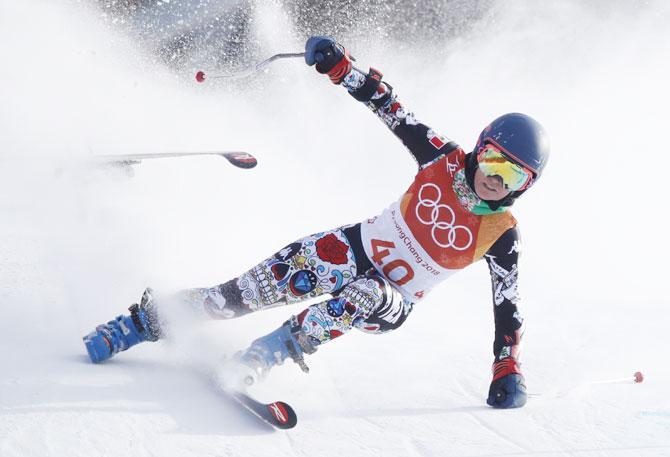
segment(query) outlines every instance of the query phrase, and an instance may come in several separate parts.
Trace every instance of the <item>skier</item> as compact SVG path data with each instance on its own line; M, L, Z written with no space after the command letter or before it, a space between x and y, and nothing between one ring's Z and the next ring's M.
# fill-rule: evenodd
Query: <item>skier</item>
M538 180L550 154L547 136L538 122L526 115L512 112L496 119L482 131L472 152L468 153L452 141L420 122L399 102L391 85L382 80L382 73L372 68L366 74L353 66L348 50L327 36L313 36L306 43L305 62L347 90L351 96L371 109L401 140L417 162L419 170L408 190L382 214L362 222L307 236L287 246L238 277L214 287L190 289L177 293L178 300L215 319L235 318L256 311L327 294L333 296L293 316L274 331L257 339L233 358L238 370L242 369L245 383L256 382L274 366L291 357L306 372L304 355L314 353L319 346L355 328L378 335L398 328L405 322L413 307L436 285L477 260L485 259L491 272L495 325L493 376L486 403L497 408L523 407L527 398L525 383L519 365L519 351L524 325L518 306L517 276L520 245L518 226L508 207ZM153 291L146 289L139 303L129 307L130 315L121 315L83 337L92 362L98 363L141 342L163 338L168 325Z

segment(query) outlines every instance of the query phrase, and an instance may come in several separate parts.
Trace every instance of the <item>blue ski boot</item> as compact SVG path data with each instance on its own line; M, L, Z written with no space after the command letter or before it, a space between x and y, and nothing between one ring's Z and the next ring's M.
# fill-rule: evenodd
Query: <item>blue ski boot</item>
M312 354L317 350L316 345L301 329L294 316L274 331L253 341L247 349L239 352L229 361L225 363L221 374L221 383L228 389L240 390L250 386L263 379L273 366L282 364L287 358L291 358L307 374L309 369L304 360L304 354Z
M99 363L110 358L115 354L125 350L141 342L148 341L157 341L161 336L158 325L151 289L146 289L139 304L134 304L129 308L130 316L121 315L105 324L97 326L94 331L83 337L84 344L93 363Z

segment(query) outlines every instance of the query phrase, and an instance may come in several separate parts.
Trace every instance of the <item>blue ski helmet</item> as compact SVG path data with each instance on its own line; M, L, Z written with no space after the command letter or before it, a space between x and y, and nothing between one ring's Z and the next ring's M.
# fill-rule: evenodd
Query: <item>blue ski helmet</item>
M545 130L536 120L529 116L519 113L508 113L499 117L483 130L478 139L475 151L485 144L490 143L499 148L511 161L529 169L535 174L534 181L539 178L546 164L550 154L549 140Z

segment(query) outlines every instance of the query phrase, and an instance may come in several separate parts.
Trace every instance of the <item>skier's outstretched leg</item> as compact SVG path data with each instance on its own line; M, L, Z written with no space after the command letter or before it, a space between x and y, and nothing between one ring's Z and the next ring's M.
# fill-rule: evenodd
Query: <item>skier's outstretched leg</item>
M336 292L372 266L363 252L357 226L348 226L329 231L315 234L290 244L237 278L211 288L198 288L181 291L173 297L157 299L151 289L146 290L140 303L130 308L130 316L119 316L115 319L98 327L83 338L92 362L100 362L143 341L156 341L169 331L169 323L161 309L172 304L187 304L195 313L218 319L235 318L251 312Z
M205 313L216 319L228 319L261 310L292 303L338 291L371 266L361 247L352 244L351 239L355 240L358 236L349 232L350 226L311 235L288 245L275 254L236 278L220 285L210 288L185 290L181 293L183 300L191 305L195 311Z
M287 358L292 358L304 371L308 371L303 354L310 354L316 351L317 347L344 334L355 327L363 331L374 333L383 333L397 328L404 323L413 306L384 278L375 274L367 274L359 277L347 285L333 298L310 306L298 315L292 317L276 330L254 341L248 349L239 354L233 366L229 370L237 370L234 383L252 384L267 373L272 366L280 364Z

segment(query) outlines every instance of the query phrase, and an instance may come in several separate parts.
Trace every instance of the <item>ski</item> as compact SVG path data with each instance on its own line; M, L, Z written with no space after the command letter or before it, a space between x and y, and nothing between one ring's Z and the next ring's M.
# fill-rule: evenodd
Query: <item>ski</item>
M275 428L284 430L293 428L297 423L297 415L291 406L284 402L278 401L266 404L258 401L244 392L238 391L223 391L247 410L266 423Z
M140 154L105 155L93 156L94 159L107 163L124 166L138 164L143 160L150 159L187 157L196 156L210 156L214 155L223 157L230 163L238 168L247 169L254 168L257 164L257 159L252 155L248 153L239 151L224 151L220 152L172 152L162 153Z

